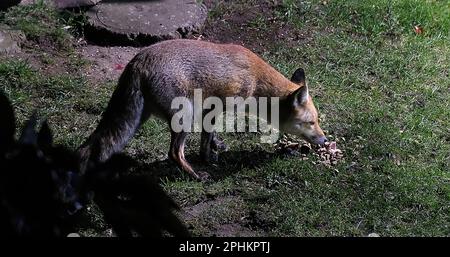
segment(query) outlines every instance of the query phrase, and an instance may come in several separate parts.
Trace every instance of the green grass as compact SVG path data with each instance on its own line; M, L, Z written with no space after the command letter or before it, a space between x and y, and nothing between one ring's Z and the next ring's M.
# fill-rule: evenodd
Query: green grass
M293 19L292 23L302 29L306 26L314 26L313 45L305 47L299 44L297 52L285 48L282 41L266 57L286 74L298 65L307 67L311 90L316 97L323 119L323 126L336 137L344 137L347 141L339 143L346 153L346 162L336 167L341 172L331 177L328 170L318 167L307 167L315 171L312 175L299 167L296 161L288 162L290 167L303 170L288 177L299 177L300 181L311 181L313 189L293 190L287 188L273 200L281 227L275 230L275 234L308 235L364 235L375 231L383 235L450 235L449 199L450 195L449 180L450 146L448 125L450 121L449 62L449 6L447 1L331 1L327 6L318 2L304 12L303 22ZM412 27L418 24L424 28L425 33L417 36ZM280 167L274 164L275 173L281 172ZM282 201L285 195L290 195L290 200ZM353 168L348 167L350 161L354 163Z
M0 90L4 91L11 100L16 109L16 115L19 120L23 121L36 111L40 117L48 119L51 124L58 124L58 126L52 126L57 136L58 143L63 143L73 148L79 145L87 133L86 129L92 129L96 120L105 107L113 87L107 85L101 88L94 88L85 81L85 79L79 75L58 75L48 76L41 73L34 69L23 60L0 60Z
M259 135L252 133L221 134L230 147L230 151L221 155L217 166L202 165L198 160L198 135L192 135L188 141L187 156L196 169L211 172L213 180L205 183L195 182L179 172L166 157L169 141L168 126L159 120L149 120L128 146L126 152L143 163L139 171L159 175L163 186L185 210L199 213L195 215L181 213L196 235L212 235L223 225L234 224L260 235L289 236L365 236L373 232L386 236L450 236L450 86L449 1L409 1L405 0L381 1L313 1L281 1L267 16L273 15L277 21L268 24L262 14L243 26L243 30L259 28L262 37L269 36L274 26L289 26L288 34L300 31L306 35L304 40L291 40L287 36L263 46L262 56L288 77L297 67L305 67L310 89L321 114L322 126L344 152L344 160L333 167L324 166L312 155L307 161L296 157L285 157L275 154L272 146L259 144ZM35 109L48 118L59 142L74 148L92 131L113 89L114 84L92 85L76 72L64 75L47 76L23 61L0 59L0 86L12 99L21 122ZM254 1L239 0L229 5L220 4L210 15L210 19L221 19L221 14L233 15L246 6L251 7ZM104 234L105 226L94 213L93 217L100 225L86 229L86 235ZM419 24L425 32L417 35L413 28Z
M23 31L27 38L29 40L41 46L51 46L57 49L62 49L69 50L72 48L71 41L71 36L64 27L61 21L64 18L71 21L75 18L70 19L69 15L64 16L56 11L55 9L45 4L44 0L38 0L33 4L21 6L17 6L10 8L8 12L0 14L0 23L4 23L14 29Z

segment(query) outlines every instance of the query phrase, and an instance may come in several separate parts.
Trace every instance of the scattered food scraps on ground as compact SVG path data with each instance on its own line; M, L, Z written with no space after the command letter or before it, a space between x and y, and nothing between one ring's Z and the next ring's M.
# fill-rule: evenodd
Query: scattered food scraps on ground
M342 160L344 156L342 150L338 149L335 141L330 142L326 142L323 146L313 146L309 143L303 141L299 141L288 137L285 135L275 144L276 152L281 154L293 156L299 156L303 160L307 160L309 159L308 155L311 154L318 157L319 162L327 166L335 166L338 162Z

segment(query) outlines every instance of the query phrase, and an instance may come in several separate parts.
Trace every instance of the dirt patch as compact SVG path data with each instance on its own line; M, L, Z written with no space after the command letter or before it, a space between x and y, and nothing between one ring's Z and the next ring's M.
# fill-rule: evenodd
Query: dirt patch
M212 200L201 202L195 205L183 208L182 219L194 230L194 234L198 234L204 236L212 236L223 237L240 236L247 237L262 236L266 235L265 231L261 230L250 229L247 223L247 218L251 215L247 209L244 200L238 196L227 196L223 197L218 197Z
M240 237L251 237L262 236L256 232L249 229L239 224L224 224L219 226L218 226L214 232L212 233L218 237L229 237L233 236Z
M142 48L128 47L106 47L91 45L84 45L77 50L81 55L82 57L90 62L89 68L84 71L83 72L87 79L94 84L99 84L111 81L116 81L122 73L124 68L127 64Z
M53 76L63 76L69 74L77 74L81 69L85 69L77 62L79 60L75 53L70 53L62 51L58 52L58 51L49 50L48 48L41 48L37 45L33 45L29 41L22 45L21 52L4 55L0 55L0 59L6 59L19 61L19 60L24 62L32 68L37 71L46 75Z

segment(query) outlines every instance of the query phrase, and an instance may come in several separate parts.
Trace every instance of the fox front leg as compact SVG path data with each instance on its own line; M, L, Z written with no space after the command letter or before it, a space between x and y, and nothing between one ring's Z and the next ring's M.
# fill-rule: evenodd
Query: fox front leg
M218 161L218 152L227 150L227 147L223 141L218 138L216 131L212 130L207 131L204 126L201 134L200 155L201 159L207 163L216 162ZM204 111L203 115L203 119L205 119L205 117L208 113L208 111ZM215 117L211 120L212 124L210 125L214 125L216 121Z
M217 134L218 133L214 131L212 134L213 134L213 137L211 142L211 146L213 150L218 151L226 151L228 150L228 146L224 143L224 141L219 138Z
M200 154L202 160L208 163L213 162L217 162L218 160L218 152L220 151L224 151L228 150L226 145L223 141L219 139L216 132L210 132L202 131L201 139Z

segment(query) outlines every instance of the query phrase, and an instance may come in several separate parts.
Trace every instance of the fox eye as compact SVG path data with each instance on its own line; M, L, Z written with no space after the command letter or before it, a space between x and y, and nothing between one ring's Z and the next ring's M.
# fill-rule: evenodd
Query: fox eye
M314 125L315 123L316 122L312 121L307 123L311 124L309 125Z

